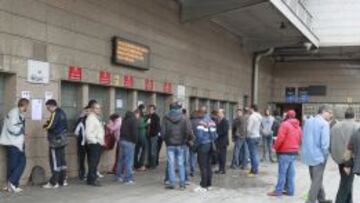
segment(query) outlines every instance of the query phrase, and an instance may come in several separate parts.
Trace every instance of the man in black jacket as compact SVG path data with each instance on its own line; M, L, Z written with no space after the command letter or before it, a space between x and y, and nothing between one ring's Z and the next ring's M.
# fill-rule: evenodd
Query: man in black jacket
M128 111L126 114L121 126L120 133L121 134L119 144L119 152L116 175L118 177L118 181L123 182L129 184L133 184L133 173L132 169L133 169L134 160L135 144L137 143L139 134L138 128L140 113L138 109L134 112Z
M149 108L149 113L147 121L147 137L149 149L148 154L149 162L148 160L149 166L149 168L152 169L156 168L157 164L158 155L157 150L158 139L161 131L160 120L159 116L156 113L156 106L154 105L149 105L148 110Z
M170 112L165 115L162 130L162 135L164 138L167 148L167 170L170 184L165 187L169 189L174 189L176 184L175 163L177 162L180 178L180 188L185 190L185 162L184 158L185 154L185 145L193 138L193 134L191 125L189 120L182 114L181 110L181 106L177 103L170 104Z
M226 157L227 151L227 147L229 144L228 132L229 130L229 123L227 119L225 118L224 109L219 109L218 114L217 131L218 137L216 140L217 151L219 164L219 170L214 172L217 174L225 174Z

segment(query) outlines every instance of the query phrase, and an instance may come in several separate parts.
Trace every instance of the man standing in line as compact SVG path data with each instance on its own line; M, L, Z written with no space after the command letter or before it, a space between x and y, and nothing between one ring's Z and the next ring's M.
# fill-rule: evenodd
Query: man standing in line
M359 129L359 123L355 122L354 118L355 116L354 110L352 108L348 108L345 113L345 120L342 121L335 124L331 130L331 144L330 149L332 157L339 167L339 171L341 178L339 187L335 203L352 203L352 193L354 177L354 174L346 174L345 169L344 171L345 165L344 154L345 154L348 144L352 135L356 133Z
M22 192L22 190L19 186L19 181L22 175L26 165L25 144L25 115L24 115L27 110L29 103L28 99L23 98L18 101L18 107L14 108L9 112L4 120L4 125L1 133L0 140L0 145L4 145L6 150L7 166L7 185L4 189L15 193Z
M250 109L250 116L248 120L247 131L248 135L246 139L247 139L247 142L249 149L251 164L251 169L248 175L249 177L253 177L258 174L259 161L258 152L258 148L260 136L260 129L262 117L258 112L258 108L257 105L252 105Z
M93 186L102 186L97 179L98 179L97 171L98 165L100 161L101 151L101 146L104 145L104 135L105 137L104 127L101 118L101 106L97 103L93 103L90 107L90 112L86 119L86 127L85 131L87 146L88 167L87 184Z
M240 167L245 169L247 167L248 157L248 152L246 143L247 129L247 120L248 118L247 113L243 114L243 110L241 109L237 109L237 116L234 120L232 126L232 139L234 143L233 158L231 166L232 169L236 169ZM240 160L242 160L241 164ZM241 159L243 158L244 160Z
M272 155L273 134L274 133L272 127L274 123L274 117L270 115L270 110L268 109L266 109L264 113L264 117L262 118L261 125L261 132L263 143L263 154L262 161L267 161L267 157L268 157L270 162L274 162Z
M162 135L164 138L167 148L167 171L169 179L170 184L165 187L168 189L175 189L176 183L176 178L175 167L176 161L178 166L180 179L180 189L185 189L185 162L184 157L185 153L185 146L187 142L193 138L193 134L190 122L181 112L181 106L176 102L170 105L170 112L165 115L162 130Z
M67 120L65 112L60 108L58 106L56 100L50 99L45 103L47 110L52 114L47 122L43 127L47 131L48 135L49 147L49 155L50 165L52 176L47 184L42 187L48 189L55 189L61 186L67 186L66 177L67 164L66 163L65 148L67 144Z
M156 168L157 164L157 149L158 139L161 129L160 123L160 119L156 112L156 106L154 105L149 105L148 109L149 109L148 119L147 120L148 134L147 140L148 138L148 143L149 149L148 147L149 168L152 169Z
M216 142L218 156L219 170L214 172L216 173L214 174L224 174L226 173L225 169L226 163L227 147L229 144L228 131L229 133L229 123L227 119L225 117L224 109L219 109L218 114L217 131L218 137L215 142Z
M330 128L329 121L331 117L332 113L330 107L323 105L325 106L320 106L317 116L306 121L304 127L304 133L301 151L302 162L309 166L309 170L311 179L311 186L309 191L308 198L306 203L316 203L318 199L320 203L329 203L333 202L329 200L325 200L325 192L323 186L323 177L326 164L329 153L330 137Z

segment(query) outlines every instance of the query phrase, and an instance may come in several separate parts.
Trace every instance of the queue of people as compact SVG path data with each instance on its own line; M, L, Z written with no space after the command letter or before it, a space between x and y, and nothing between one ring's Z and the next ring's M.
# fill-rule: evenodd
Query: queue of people
M299 154L303 163L309 167L309 175L311 183L306 202L311 203L319 202L323 203L332 202L326 199L323 183L323 178L329 154L338 165L341 179L335 203L345 203L352 202L352 187L355 175L360 174L360 149L360 124L354 120L355 114L353 109L349 108L345 113L345 120L338 122L332 122L332 110L327 106L320 106L317 116L306 119L302 128L294 110L289 110L282 119L278 112L274 112L274 117L270 115L270 111L265 109L263 117L259 112L256 105L242 109L237 109L236 116L231 125L226 118L223 108L209 115L206 107L202 107L188 117L180 103L175 102L170 105L169 111L162 120L157 114L155 105L149 105L146 113L146 107L142 104L134 111L127 111L123 119L119 114L112 114L107 124L103 120L101 106L97 101L91 100L81 113L74 129L68 129L66 113L58 106L56 100L50 99L45 104L47 109L50 113L50 117L43 127L46 132L49 146L49 164L51 171L51 178L42 188L53 189L68 185L67 176L66 148L68 143L68 134L73 132L77 137L77 147L79 178L91 186L100 186L98 169L103 149L116 148L115 161L109 173L114 173L117 181L127 184L134 184L134 169L140 172L154 169L158 166L160 149L163 141L165 143L167 158L165 176L165 189L175 189L178 184L180 189L185 189L188 182L195 174L196 165L199 166L201 181L195 191L204 192L212 190L213 159L216 159L218 169L215 174L226 175L227 149L230 143L228 135L231 127L232 139L234 144L233 155L230 168L248 170L248 164L250 160L249 178L259 175L259 144L262 139L263 146L263 157L261 161L275 162L273 151L275 151L279 170L277 183L274 190L268 193L269 196L280 196L284 195L293 196L295 192L296 159ZM26 137L25 126L25 117L30 101L26 99L20 99L16 108L12 109L6 116L0 138L0 144L5 146L7 157L7 184L4 189L15 193L22 192L19 182L26 165L25 142ZM179 177L177 182L177 173Z

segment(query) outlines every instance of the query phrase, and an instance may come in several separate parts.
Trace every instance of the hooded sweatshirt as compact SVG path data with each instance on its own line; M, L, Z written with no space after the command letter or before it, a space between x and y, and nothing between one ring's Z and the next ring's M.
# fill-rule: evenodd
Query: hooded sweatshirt
M191 125L189 120L183 115L181 111L177 110L172 110L167 114L165 115L162 130L162 134L164 139L167 146L179 146L184 145L192 139L193 135Z
M280 125L277 138L274 144L275 151L279 154L298 154L300 147L302 136L302 131L300 127L299 122L296 118L290 118L280 124L282 125Z
M25 133L25 120L24 115L20 112L19 108L13 108L7 115L4 121L4 123L0 138L0 144L2 145L9 146L13 146L17 147L20 151L24 151Z
M133 143L136 144L138 140L139 132L138 127L139 129L139 123L140 121L138 120L133 112L128 111L126 114L121 126L120 133L120 141L125 140L123 141L128 141Z

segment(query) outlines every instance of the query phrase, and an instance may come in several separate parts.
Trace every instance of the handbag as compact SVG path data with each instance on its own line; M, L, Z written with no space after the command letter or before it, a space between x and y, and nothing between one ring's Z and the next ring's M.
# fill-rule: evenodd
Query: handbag
M104 142L103 149L108 150L112 150L114 148L116 141L115 135L114 134L109 128L105 126L105 133Z
M50 137L49 142L50 147L53 148L59 148L63 147L67 145L67 132L65 131L61 133L56 135L50 136L48 137Z

